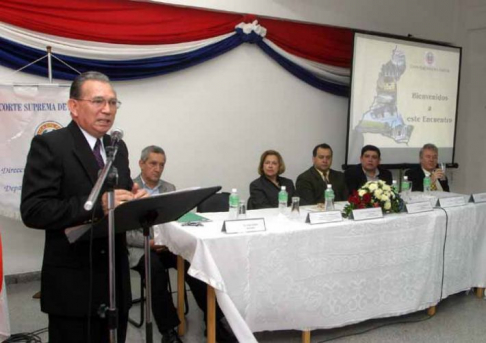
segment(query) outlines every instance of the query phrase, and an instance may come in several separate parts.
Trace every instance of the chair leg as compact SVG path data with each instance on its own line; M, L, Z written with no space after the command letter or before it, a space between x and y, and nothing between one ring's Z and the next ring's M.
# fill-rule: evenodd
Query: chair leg
M146 302L144 291L144 281L141 275L140 294L141 294L140 298L137 298L132 301L132 304L140 303L140 317L139 321L133 319L129 317L128 321L133 325L138 328L142 327L144 323L145 319L145 300ZM186 286L184 283L184 296L185 308L184 315L187 315L189 311L189 306ZM166 269L167 277L169 281L168 284L168 289L171 295L172 293L172 287L171 287L169 271L170 270Z
M187 315L189 311L188 295L187 294L186 284L184 282L184 296L185 308L184 315Z
M131 324L138 328L142 327L144 323L144 318L145 314L144 307L145 301L146 301L144 293L144 284L143 279L141 276L140 291L140 298L138 298L132 301L132 304L140 303L140 319L138 322L129 317L128 320Z

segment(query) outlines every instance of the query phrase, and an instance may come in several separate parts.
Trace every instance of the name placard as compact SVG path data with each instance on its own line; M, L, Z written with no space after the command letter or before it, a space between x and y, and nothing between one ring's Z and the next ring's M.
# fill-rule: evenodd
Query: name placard
M306 219L306 223L310 223L311 225L316 224L329 223L334 222L338 222L343 220L342 215L340 211L320 211L318 212L309 212Z
M472 194L471 198L474 203L477 203L486 202L486 193L475 193L477 194Z
M423 201L419 202L411 203L406 204L406 208L408 213L410 214L423 212L432 211L433 211L433 208L430 202L428 201Z
M244 219L228 220L224 221L222 231L228 233L242 233L253 232L264 231L266 230L264 218L253 218L251 219Z
M462 196L455 196L453 197L440 198L439 200L439 203L440 207L445 208L450 207L461 206L466 204L465 198Z
M353 219L357 221L362 220L367 220L372 219L383 218L383 213L381 207L376 207L378 208L357 209L352 211L353 217Z

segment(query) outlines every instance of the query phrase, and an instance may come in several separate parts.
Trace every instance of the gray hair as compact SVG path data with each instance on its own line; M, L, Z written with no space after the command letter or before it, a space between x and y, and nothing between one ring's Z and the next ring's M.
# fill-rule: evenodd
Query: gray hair
M419 157L422 158L424 149L425 150L431 150L438 154L438 150L437 146L431 143L426 143L421 149L419 153Z
M102 82L110 84L110 79L105 75L99 72L93 71L89 71L76 76L76 77L71 85L70 90L70 99L78 99L82 97L82 87L84 83L89 80L93 80Z
M161 147L153 145L145 147L143 150L142 150L140 159L141 159L142 162L148 161L147 160L151 152L152 153L161 154L165 156L165 152Z

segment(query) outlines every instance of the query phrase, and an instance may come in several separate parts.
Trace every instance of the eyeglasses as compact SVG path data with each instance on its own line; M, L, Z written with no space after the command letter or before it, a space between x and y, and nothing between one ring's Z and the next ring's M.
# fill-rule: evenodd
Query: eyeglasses
M109 100L102 98L95 98L93 99L76 99L74 100L82 101L86 101L90 102L93 106L97 108L101 108L105 107L108 102L110 109L117 108L117 109L121 106L121 102L117 99L109 99Z

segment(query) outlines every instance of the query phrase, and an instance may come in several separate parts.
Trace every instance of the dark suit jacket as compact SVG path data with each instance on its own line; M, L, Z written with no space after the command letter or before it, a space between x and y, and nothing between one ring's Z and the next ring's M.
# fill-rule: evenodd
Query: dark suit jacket
M282 190L264 176L262 176L250 183L250 195L249 208L253 209L268 208L274 208L278 207L278 193ZM282 177L278 176L277 181L280 186L285 186L288 194L288 205L292 204L291 203L291 199L295 194L295 189L292 180Z
M419 167L412 168L406 171L405 174L408 178L408 180L412 182L412 191L423 191L423 179L425 178L425 174L422 169L420 165ZM444 191L449 192L450 190L447 178L445 179L447 180L439 180L440 183Z
M69 243L64 233L65 228L90 222L93 215L92 211L85 211L83 205L96 181L99 168L89 145L76 123L72 122L67 127L42 135L35 136L32 141L23 178L21 206L22 220L26 226L37 229L45 230L45 245L41 279L41 310L49 314L76 317L95 315L101 303L109 306L108 239L102 238L93 240L91 250L89 242ZM117 234L115 239L117 308L122 312L127 312L131 302L131 297L128 258L125 234ZM120 142L115 162L119 175L118 188L131 189L132 183L128 162L128 152L125 144ZM100 201L94 209L94 218L101 218L103 214ZM110 136L105 135L103 139L105 147L111 144ZM90 249L92 256L92 269L90 273ZM92 287L91 296L91 309L89 299L90 287Z
M310 205L324 202L324 192L327 187L327 185L322 178L318 171L317 171L313 165L310 169L299 175L296 181L296 191L300 198L300 205ZM335 201L346 201L348 197L348 192L343 173L331 169L329 173L329 180L335 193Z
M364 172L361 164L358 164L347 169L344 173L347 186L349 192L351 193L355 190L357 190L363 186L367 182L367 178ZM388 170L378 167L379 173L378 178L383 181L387 183L388 185L392 185L392 173Z

